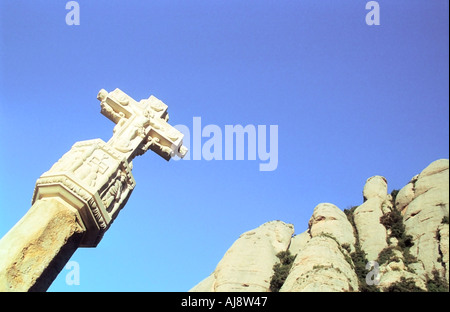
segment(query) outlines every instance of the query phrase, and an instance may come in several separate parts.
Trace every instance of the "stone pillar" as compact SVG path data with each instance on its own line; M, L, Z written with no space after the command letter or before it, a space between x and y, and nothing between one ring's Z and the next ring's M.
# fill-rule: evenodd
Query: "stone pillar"
M79 246L85 231L84 226L78 211L60 199L54 198L46 198L35 202L25 216L0 240L0 292L9 291L46 291L56 277Z

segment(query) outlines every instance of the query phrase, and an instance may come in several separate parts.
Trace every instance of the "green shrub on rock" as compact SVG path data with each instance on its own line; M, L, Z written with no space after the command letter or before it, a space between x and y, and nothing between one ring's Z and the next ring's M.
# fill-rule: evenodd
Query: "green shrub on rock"
M281 251L276 256L280 259L280 263L276 263L273 267L274 274L272 276L270 283L270 292L279 292L285 281L289 273L293 263L295 259L295 255L291 255L289 251Z

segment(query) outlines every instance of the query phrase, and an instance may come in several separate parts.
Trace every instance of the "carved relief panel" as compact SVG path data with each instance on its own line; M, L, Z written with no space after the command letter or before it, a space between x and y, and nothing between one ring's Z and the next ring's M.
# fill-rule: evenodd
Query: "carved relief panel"
M135 186L135 181L131 172L131 165L118 153L103 141L99 139L77 142L65 155L37 180L32 202L47 197L58 197L67 202L77 209L87 230L81 245L88 247L97 245L104 233L123 207Z

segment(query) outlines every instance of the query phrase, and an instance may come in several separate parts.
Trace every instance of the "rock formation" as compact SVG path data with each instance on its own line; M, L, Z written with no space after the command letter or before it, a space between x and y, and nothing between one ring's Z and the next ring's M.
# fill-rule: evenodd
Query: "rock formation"
M273 221L266 223L255 229L245 233L232 245L211 275L194 287L190 291L279 291L283 292L352 291L448 291L449 273L449 160L443 159L432 163L400 190L388 194L387 181L384 177L375 176L368 179L363 190L363 203L359 206L343 211L334 205L327 203L322 203L316 206L308 223L308 229L303 233L293 236L294 226L280 221ZM288 268L281 287L277 289L272 289L271 280L278 273L276 264L280 262L280 252L287 252L295 258Z
M354 219L357 231L359 235L359 240L362 250L366 252L368 260L376 260L378 255L387 245L386 228L380 223L380 219L383 214L383 207L389 206L390 202L390 199L387 194L387 182L385 178L380 176L375 176L368 179L364 187L363 195L365 202L354 211Z
M193 291L219 291L223 292L228 291L269 291L270 280L273 273L272 268L274 264L279 261L276 254L287 249L294 231L293 226L279 221L274 221L266 223L254 230L242 234L238 240L231 246L217 266L215 271L207 278L193 289Z
M401 211L404 221L406 233L412 236L414 244L410 250L411 254L417 258L418 264L414 269L424 275L429 275L436 270L441 273L445 272L447 282L449 278L448 266L449 250L449 227L448 223L449 209L449 160L439 160L434 162L422 171L419 175L414 177L398 194L396 198L396 207ZM447 222L441 222L446 218Z

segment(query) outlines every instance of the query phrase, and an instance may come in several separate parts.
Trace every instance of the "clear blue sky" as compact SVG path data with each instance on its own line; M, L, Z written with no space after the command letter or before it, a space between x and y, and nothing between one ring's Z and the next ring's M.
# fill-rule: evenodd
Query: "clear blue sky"
M29 209L35 181L77 141L99 138L108 141L115 125L102 115L96 95L101 88L111 91L118 87L137 100L154 95L169 105L170 123L192 126L193 116L201 117L203 125L279 125L279 162L275 172L259 172L259 161L166 161L150 152L134 161L134 175L137 185L128 203L96 249L78 249L71 259L80 263L80 286L67 286L64 279L69 270L63 270L49 290L54 291L186 291L210 274L231 244L243 233L271 220L281 220L295 225L296 233L304 232L315 205L329 201L342 209L362 203L362 190L367 177L383 174L388 180L390 190L403 187L411 178L436 159L449 157L449 2L445 0L380 1L380 26L367 26L365 1L298 0L294 1L126 1L80 0L80 26L66 26L66 1L45 0L0 0L0 236L4 235Z

